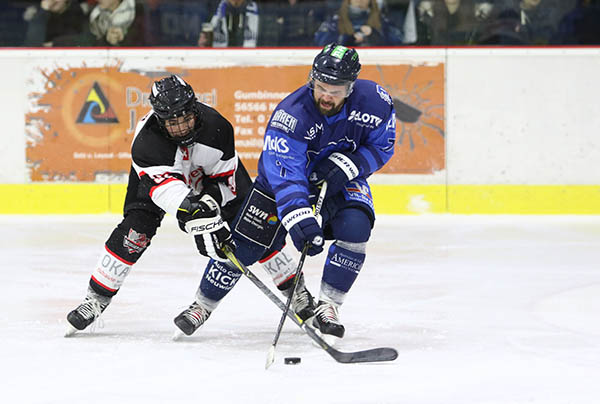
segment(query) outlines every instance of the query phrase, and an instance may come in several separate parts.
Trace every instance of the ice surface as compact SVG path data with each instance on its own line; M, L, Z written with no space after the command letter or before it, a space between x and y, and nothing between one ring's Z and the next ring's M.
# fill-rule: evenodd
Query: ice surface
M172 342L173 318L192 301L206 260L197 254L193 243L167 216L157 236L103 316L103 326L65 339L66 314L83 299L91 269L95 265L104 242L121 217L113 215L90 216L0 216L0 284L0 391L3 403L348 403L515 404L597 404L600 400L600 216L379 216L367 254L367 261L340 314L348 332L339 349L348 351L389 345L399 350L399 358L393 363L344 365L336 363L290 322L286 323L277 347L275 363L265 372L266 358L281 312L244 277L195 336ZM324 255L307 259L305 271L309 288L317 292ZM285 356L302 356L301 365L283 365ZM259 266L253 271L272 286Z

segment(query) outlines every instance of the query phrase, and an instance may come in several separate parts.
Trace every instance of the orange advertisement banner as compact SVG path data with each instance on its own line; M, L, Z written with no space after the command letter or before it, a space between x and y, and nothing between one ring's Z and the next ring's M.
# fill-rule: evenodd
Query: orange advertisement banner
M161 72L121 71L119 66L93 68L89 67L57 68L44 74L45 82L43 91L29 95L37 107L26 114L27 145L26 156L31 181L126 181L130 166L130 146L137 121L151 108L148 101L150 89L154 80L170 74L179 74L193 86L200 101L212 106L229 119L235 129L236 147L251 175L256 175L257 161L261 151L265 126L279 101L306 82L309 66L254 67L231 67L200 69L167 68ZM430 174L445 169L444 76L444 65L364 65L359 78L374 80L384 87L394 99L397 119L397 139L394 157L379 173L402 174Z

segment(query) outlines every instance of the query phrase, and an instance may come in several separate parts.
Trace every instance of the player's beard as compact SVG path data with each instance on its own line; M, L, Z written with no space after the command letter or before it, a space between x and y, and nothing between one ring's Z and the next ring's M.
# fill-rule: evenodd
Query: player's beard
M320 113L325 116L332 116L338 113L341 109L344 103L344 101L340 102L337 106L332 102L326 102L321 100L323 99L318 99L320 100L315 100L315 104L317 107Z

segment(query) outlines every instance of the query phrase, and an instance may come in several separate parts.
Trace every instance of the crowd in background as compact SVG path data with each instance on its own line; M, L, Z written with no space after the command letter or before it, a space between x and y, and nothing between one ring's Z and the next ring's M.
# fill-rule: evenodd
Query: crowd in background
M261 47L322 46L333 41L349 46L453 46L478 45L600 45L600 0L310 0L159 0L6 0L0 3L0 47L69 47L92 46L169 47Z

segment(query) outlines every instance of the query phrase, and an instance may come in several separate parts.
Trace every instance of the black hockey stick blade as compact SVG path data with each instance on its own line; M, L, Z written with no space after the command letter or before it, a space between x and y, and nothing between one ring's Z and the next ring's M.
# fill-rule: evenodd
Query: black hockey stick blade
M384 347L352 352L345 352L335 349L321 338L314 329L305 324L300 327L315 341L315 342L339 363L355 363L378 362L393 361L398 358L398 353L394 348Z
M334 348L320 337L314 329L309 326L290 309L286 315L307 334L314 342L331 356L335 360L340 363L354 363L377 362L393 361L397 358L398 354L395 349L386 347L352 352L343 352ZM285 304L259 279L242 263L238 261L233 252L230 248L226 247L222 249L232 263L253 283L282 311L286 309Z

